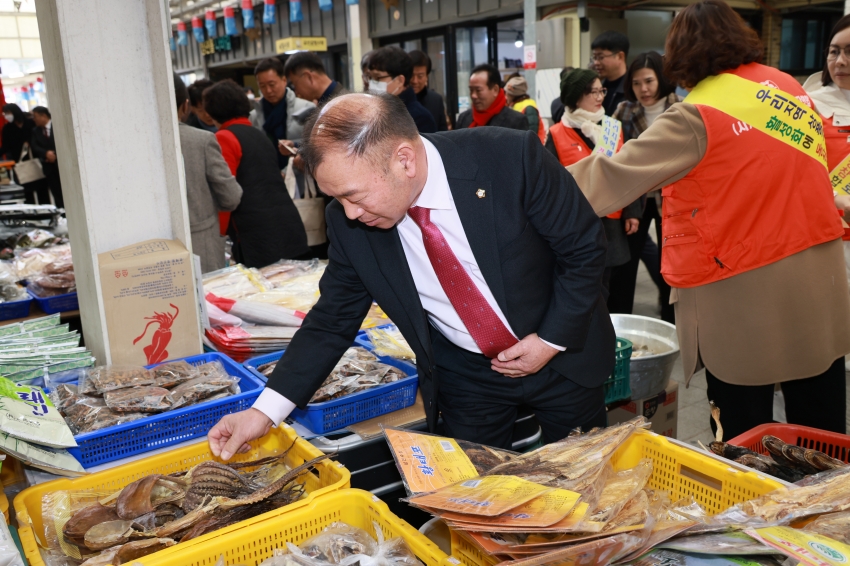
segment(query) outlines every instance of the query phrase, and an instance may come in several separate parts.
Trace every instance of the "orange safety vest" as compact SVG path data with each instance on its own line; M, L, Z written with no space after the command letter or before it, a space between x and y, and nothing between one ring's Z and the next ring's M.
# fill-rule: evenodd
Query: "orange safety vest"
M549 131L556 149L560 163L566 167L571 165L592 154L592 152L588 146L573 128L569 128L558 122L551 127ZM618 219L622 217L622 209L606 216L607 218ZM622 130L621 132L617 147L618 153L623 144Z
M661 273L672 287L686 288L704 285L767 265L819 244L841 238L843 231L834 203L828 173L823 164L802 152L710 106L695 104L707 128L706 152L703 158L684 178L662 189L663 200L662 217L663 246ZM786 73L752 62L730 72L738 77L783 90L810 106L809 98L799 83Z
M822 117L824 133L827 150L828 169L831 171L850 153L850 126L835 126L833 123L833 117L827 118Z

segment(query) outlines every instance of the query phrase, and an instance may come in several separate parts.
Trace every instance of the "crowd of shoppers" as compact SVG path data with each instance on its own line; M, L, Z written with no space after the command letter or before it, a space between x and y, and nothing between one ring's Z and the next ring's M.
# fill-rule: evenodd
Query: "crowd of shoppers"
M35 107L31 113L25 112L17 104L9 103L1 107L5 122L0 133L0 159L17 163L38 158L44 174L43 178L20 184L23 186L25 202L29 204L51 204L50 194L54 195L54 204L61 209L64 205L61 189L55 143L49 109L42 106Z

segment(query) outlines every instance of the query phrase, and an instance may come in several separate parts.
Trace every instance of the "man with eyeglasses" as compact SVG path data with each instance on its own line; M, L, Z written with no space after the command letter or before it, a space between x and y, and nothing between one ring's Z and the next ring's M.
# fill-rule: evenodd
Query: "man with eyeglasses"
M611 116L625 97L624 90L624 81L627 70L626 61L630 45L627 37L619 32L609 30L604 32L595 38L591 45L592 54L590 62L592 69L596 71L603 80L603 86L607 91L603 104L606 115Z
M373 53L369 60L369 92L373 94L387 93L398 97L405 105L420 133L434 133L438 130L436 122L427 108L419 102L411 85L411 81L414 66L412 58L400 48L395 46L384 46Z

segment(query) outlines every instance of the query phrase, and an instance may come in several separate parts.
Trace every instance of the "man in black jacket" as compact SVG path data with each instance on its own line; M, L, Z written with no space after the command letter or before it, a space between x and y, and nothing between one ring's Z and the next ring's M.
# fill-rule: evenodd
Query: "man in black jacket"
M448 125L444 101L442 96L434 90L429 88L429 78L432 71L432 65L430 57L421 50L414 50L409 52L413 65L413 72L410 84L418 100L433 116L437 126L437 131L448 131Z
M416 354L420 387L430 430L434 430L440 412L448 436L509 448L518 406L530 406L541 425L546 443L564 438L573 427L605 426L606 418L602 385L614 366L615 337L601 289L606 247L601 224L572 178L531 132L522 133L488 128L419 135L403 104L393 97L353 94L334 99L309 123L301 154L322 190L338 199L328 207L329 263L320 283L321 295L271 376L267 386L251 409L224 417L208 434L213 453L227 459L286 417L295 406L305 406L353 340L374 298L398 327Z
M499 70L491 65L483 64L472 69L469 82L469 91L472 107L459 115L457 122L457 129L470 128L481 126L495 126L523 131L528 131L528 121L524 115L508 107Z
M37 126L33 129L31 144L34 156L41 160L44 174L55 204L56 208L64 208L61 183L56 153L56 146L50 111L45 106L38 106L32 109L33 120ZM49 202L40 202L40 204L49 204Z

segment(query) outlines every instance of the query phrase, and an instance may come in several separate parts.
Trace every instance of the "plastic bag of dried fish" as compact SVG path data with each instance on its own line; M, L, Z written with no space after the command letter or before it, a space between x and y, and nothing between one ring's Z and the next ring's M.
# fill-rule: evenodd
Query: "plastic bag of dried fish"
M350 395L388 383L393 383L408 376L398 368L376 362L363 362L355 361L343 365L334 370L310 400L310 403L320 403L329 401L343 396Z
M152 368L156 386L169 389L198 376L198 371L195 367L182 360L167 362Z
M80 396L77 385L66 383L60 383L50 391L49 396L54 405L61 411L74 404L79 400Z
M172 409L176 409L184 406L193 404L219 393L223 393L239 383L239 378L231 376L226 373L223 371L210 371L181 384L171 390L171 394L173 401ZM199 366L200 369L205 366Z
M157 413L169 410L174 403L170 392L164 388L152 386L125 388L104 393L104 401L110 409L118 413Z
M637 466L617 472L612 472L608 474L601 492L595 509L590 515L586 517L584 523L601 523L605 525L619 513L629 501L638 495L644 488L652 472L653 467L651 459L645 458L640 461ZM595 529L587 528L591 533ZM578 530L583 530L580 526Z
M480 444L444 437L422 432L392 427L382 427L408 495L433 491L461 480L475 477L517 456L517 453L485 446Z
M147 415L137 412L120 414L108 408L104 399L86 396L80 396L74 404L65 408L63 414L69 427L75 435L91 432L140 419Z
M334 522L317 535L307 540L299 546L302 554L326 563L339 564L346 558L356 555L364 555L371 556L375 554L378 544L365 530L340 522Z
M398 359L412 360L415 364L415 354L404 337L395 325L383 328L371 328L366 330L366 333L374 347L374 353L378 356L383 356Z
M86 374L87 382L82 392L88 393L92 386L100 394L118 389L136 386L147 386L154 385L155 379L152 372L140 366L117 366L100 366L89 369Z
M398 537L385 541L382 530L377 522L373 522L374 529L377 537L377 548L373 554L369 555L356 555L350 556L342 560L341 566L352 566L359 563L359 566L423 566L413 553L402 538Z
M802 530L822 535L846 544L850 544L850 512L824 514L805 526Z

